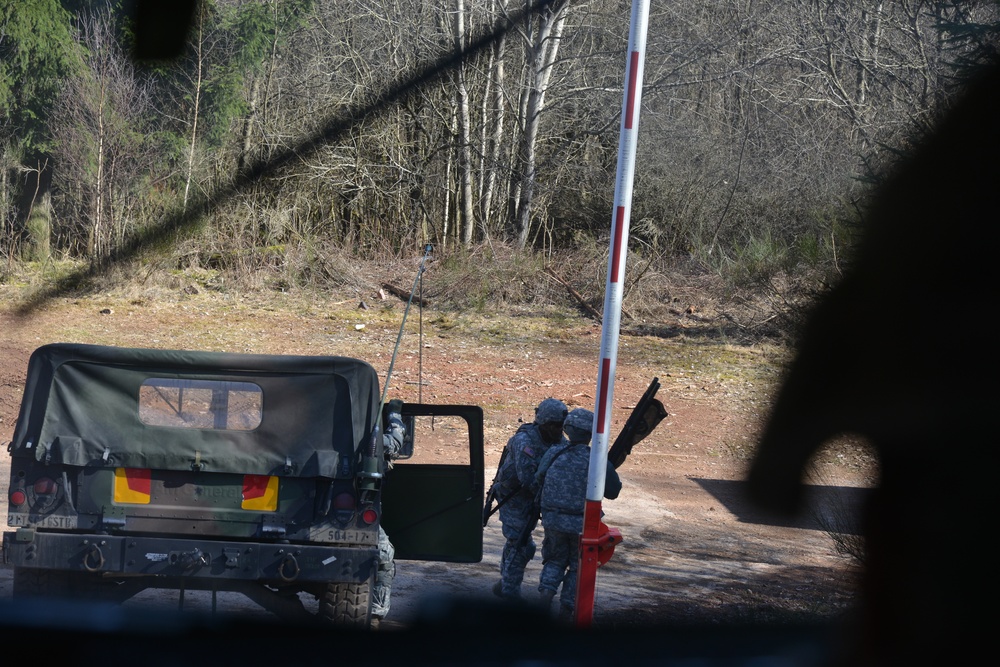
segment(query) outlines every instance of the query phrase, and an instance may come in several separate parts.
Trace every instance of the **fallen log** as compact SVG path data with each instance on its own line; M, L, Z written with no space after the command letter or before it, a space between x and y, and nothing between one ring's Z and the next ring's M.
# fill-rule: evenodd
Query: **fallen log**
M557 282L566 288L572 297L597 321L602 321L602 315L586 301L584 297L578 292L564 279L560 276L550 267L546 267L545 272ZM623 307L622 313L631 319L631 315L626 312Z
M389 283L383 283L382 287L390 293L405 301L410 299L410 291L395 286ZM415 294L413 296L413 302L421 306L428 306L430 301Z

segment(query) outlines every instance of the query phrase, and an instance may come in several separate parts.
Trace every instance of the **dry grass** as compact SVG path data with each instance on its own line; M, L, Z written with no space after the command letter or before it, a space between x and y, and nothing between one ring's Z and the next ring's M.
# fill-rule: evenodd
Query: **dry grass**
M157 255L110 268L63 296L97 294L127 296L152 292L207 291L265 299L274 294L299 295L306 300L324 299L334 302L378 303L383 286L389 284L408 293L417 279L423 252L386 254L383 259L362 260L342 250L303 244L233 250L201 246L189 240L171 255ZM739 345L789 341L804 303L808 303L815 284L806 276L776 280L757 291L734 287L692 259L651 258L638 253L628 259L622 309L622 331L627 334L710 338ZM553 254L519 252L496 243L433 253L415 287L438 311L456 316L469 314L559 317L582 315L592 320L603 310L608 251L597 243ZM42 264L19 264L1 282L9 287L38 287L80 269L80 263L53 260Z

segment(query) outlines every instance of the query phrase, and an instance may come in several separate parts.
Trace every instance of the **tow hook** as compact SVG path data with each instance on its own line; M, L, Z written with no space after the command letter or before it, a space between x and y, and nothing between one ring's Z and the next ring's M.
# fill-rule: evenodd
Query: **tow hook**
M301 572L300 567L293 553L286 553L278 567L278 575L283 581L290 582L295 580Z
M85 570L89 572L98 572L103 568L105 561L103 553L99 545L95 543L91 543L84 554L82 564Z

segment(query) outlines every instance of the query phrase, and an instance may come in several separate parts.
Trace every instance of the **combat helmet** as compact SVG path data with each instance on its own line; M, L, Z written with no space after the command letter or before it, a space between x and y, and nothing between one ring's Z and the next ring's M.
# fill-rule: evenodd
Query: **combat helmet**
M538 405L535 411L535 416L534 423L539 425L552 424L557 423L562 424L567 416L568 410L567 406L560 400L553 398L547 398Z
M563 425L564 432L571 443L578 443L587 442L591 438L593 425L594 415L592 411L581 408L576 408L567 415Z

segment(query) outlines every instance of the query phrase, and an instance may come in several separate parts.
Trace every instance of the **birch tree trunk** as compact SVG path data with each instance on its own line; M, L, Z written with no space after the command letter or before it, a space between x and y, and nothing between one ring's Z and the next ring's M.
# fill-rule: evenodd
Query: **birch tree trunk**
M458 151L458 181L459 191L458 202L458 221L461 231L461 241L464 247L470 247L472 243L474 226L471 142L471 126L469 97L465 78L466 66L463 61L456 70L456 100L458 115L459 146ZM464 0L456 0L454 28L454 45L457 52L462 53L465 49L465 9Z
M260 95L260 78L255 76L251 86L250 98L248 102L248 109L243 121L241 146L237 161L237 169L241 172L247 168L249 161L249 156L253 148L252 137L253 139L253 128L257 118ZM196 107L197 105L197 92L196 94ZM190 164L189 166L189 177L190 175Z
M196 76L194 84L194 95L189 152L188 156L182 209L186 213L193 176L199 115L200 111L200 98L202 85L203 67L203 55L202 51L203 43L203 10L198 13L196 47Z
M524 128L519 142L517 167L521 170L515 176L518 180L514 226L517 248L524 249L530 231L531 207L537 178L536 167L537 141L542 112L545 105L545 98L558 52L567 13L567 3L563 0L557 0L539 16L538 29L531 47L523 117Z
M104 174L105 154L105 108L107 92L103 72L99 72L99 94L97 120L97 168L95 188L94 217L89 250L92 259L100 258L105 254L106 250L103 240L104 232L104 213L103 208L105 196Z
M497 174L504 135L505 111L505 75L504 60L506 53L506 36L502 36L494 45L491 53L487 70L489 72L486 89L483 99L482 145L483 149L480 170L480 214L484 229L488 229L497 182ZM496 0L491 3L491 14L496 14ZM502 9L506 14L507 2L503 0Z

